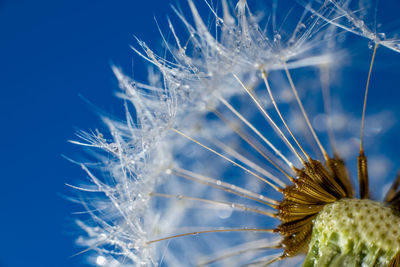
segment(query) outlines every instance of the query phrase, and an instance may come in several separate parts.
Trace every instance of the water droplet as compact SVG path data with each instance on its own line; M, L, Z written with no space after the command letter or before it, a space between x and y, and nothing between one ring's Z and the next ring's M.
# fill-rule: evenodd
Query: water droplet
M372 40L368 42L368 47L369 49L373 49L374 47L374 43Z
M280 41L282 37L281 36L279 33L275 33L274 36L274 42L276 42Z
M231 215L233 210L231 209L221 209L218 213L219 218L224 219L226 219L230 217Z
M382 41L386 39L386 34L384 33L378 33L377 35L380 40L382 40Z
M164 94L163 93L160 97L161 102L162 101L166 101L168 98L168 96Z
M107 262L106 258L103 256L98 256L96 259L96 264L100 266L105 266Z
M363 28L364 26L364 21L360 20L356 20L358 21L354 21L356 22L354 23L357 28Z

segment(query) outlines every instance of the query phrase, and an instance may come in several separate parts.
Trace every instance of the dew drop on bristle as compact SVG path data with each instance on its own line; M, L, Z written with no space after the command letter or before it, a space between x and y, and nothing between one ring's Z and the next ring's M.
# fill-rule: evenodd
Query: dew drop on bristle
M378 33L377 35L380 41L384 41L386 38L386 34L384 33Z
M372 50L373 48L374 50L374 45L375 47L374 42L375 41L370 40L368 43L368 48Z
M275 33L274 36L274 42L279 42L282 38L282 37L279 33Z

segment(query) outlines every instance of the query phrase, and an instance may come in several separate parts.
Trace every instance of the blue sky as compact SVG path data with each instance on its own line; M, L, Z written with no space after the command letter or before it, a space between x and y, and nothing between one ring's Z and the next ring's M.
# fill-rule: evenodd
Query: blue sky
M143 64L128 46L135 43L133 33L150 43L160 43L154 16L165 19L164 11L169 10L170 1L152 0L141 1L131 0L92 0L80 1L74 0L62 1L40 0L36 1L20 0L0 0L0 117L1 121L0 146L1 185L0 192L1 221L0 226L0 267L29 266L83 266L84 256L69 257L80 250L73 244L78 232L73 220L77 217L71 213L81 209L63 197L74 195L63 183L73 183L85 177L81 169L63 158L62 154L77 159L83 151L66 141L74 138L77 129L94 129L101 126L96 112L84 99L115 116L122 113L119 101L110 101L118 87L109 64L114 63L138 78L144 78Z
M85 266L83 256L70 257L81 250L73 243L79 232L73 221L77 216L72 212L81 211L82 207L67 200L74 193L64 184L77 182L86 176L80 168L65 159L62 155L77 159L82 155L82 149L71 144L66 141L74 138L77 130L95 129L101 127L97 112L86 100L112 115L121 116L123 112L120 102L112 100L118 85L109 66L113 63L122 67L125 72L140 80L145 80L145 65L128 46L135 43L134 34L158 50L161 39L153 16L159 18L161 28L166 29L165 13L172 14L169 4L177 2L166 0L84 0L39 0L35 1L21 0L0 0L0 119L1 123L0 140L0 159L1 175L0 198L1 221L0 226L0 267L39 266Z

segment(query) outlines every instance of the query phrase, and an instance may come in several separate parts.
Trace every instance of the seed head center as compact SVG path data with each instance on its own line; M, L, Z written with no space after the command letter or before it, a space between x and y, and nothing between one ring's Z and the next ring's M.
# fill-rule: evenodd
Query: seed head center
M343 199L336 202L326 205L313 222L314 226L308 255L304 266L339 266L345 264L341 266L366 266L387 266L388 264L400 250L400 217L397 211L383 203L365 199Z

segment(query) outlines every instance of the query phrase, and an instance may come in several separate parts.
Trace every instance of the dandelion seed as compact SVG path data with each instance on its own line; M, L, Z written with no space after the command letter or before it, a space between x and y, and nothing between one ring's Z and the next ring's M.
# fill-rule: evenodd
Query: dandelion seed
M394 55L399 52L397 40L372 30L363 19L350 9L352 1L311 1L302 6L291 2L290 10L280 13L280 2L276 1L261 14L252 12L248 1L240 0L235 4L222 0L215 9L210 1L204 3L211 11L213 24L207 25L194 2L187 0L191 17L174 9L176 15L187 31L187 35L181 34L172 21L168 20L171 41L161 33L168 56L160 57L143 41L138 40L139 48L132 48L156 69L150 72L148 84L134 81L117 68L113 69L122 90L118 95L124 100L127 115L124 122L103 118L110 134L78 134L82 140L72 142L94 149L95 163L80 163L88 175L89 185L71 186L84 192L83 203L92 222L76 222L87 234L77 239L96 266L264 266L270 265L339 266L399 266L400 258L399 175L381 202L372 199L372 193L367 158L370 147L367 143L367 96L374 86L374 67L381 49L389 48ZM338 83L344 61L352 56L348 47L343 47L343 38L353 33L373 41L373 51L365 51L370 62L363 70L365 77L361 88L352 88L350 81ZM352 101L352 105L359 105L361 136L343 138L345 129L353 127L332 96L340 87L365 92L364 97ZM358 171L358 186L353 185L354 170Z

